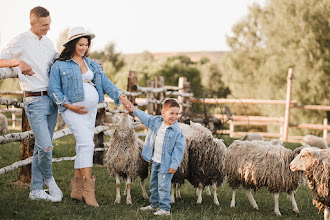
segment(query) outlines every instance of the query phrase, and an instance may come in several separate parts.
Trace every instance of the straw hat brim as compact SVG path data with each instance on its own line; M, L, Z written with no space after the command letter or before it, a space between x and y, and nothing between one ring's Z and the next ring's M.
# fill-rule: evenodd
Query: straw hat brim
M64 47L66 47L68 43L75 39L86 36L90 36L92 40L95 36L95 34L89 33L85 33L83 34L79 34L73 37L72 37L63 44Z

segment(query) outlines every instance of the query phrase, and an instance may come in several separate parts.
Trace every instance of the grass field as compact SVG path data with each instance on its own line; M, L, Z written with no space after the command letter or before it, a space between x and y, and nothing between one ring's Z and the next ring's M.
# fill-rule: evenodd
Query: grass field
M138 208L150 204L143 199L140 187L138 180L132 184L132 205L126 205L124 195L121 204L114 204L115 196L115 182L114 178L110 178L105 166L99 166L95 165L93 171L97 178L96 183L96 196L101 208L94 208L86 206L82 203L76 202L70 200L70 180L73 175L73 161L64 161L66 162L53 163L53 170L56 180L64 195L63 201L58 203L31 201L28 198L29 188L19 186L13 183L18 179L18 170L0 176L0 219L131 219L155 219L152 212L141 212ZM181 188L182 198L177 200L172 206L172 213L171 217L157 217L157 219L242 219L307 219L323 219L323 213L318 213L317 209L312 205L312 199L311 194L306 185L299 187L295 195L300 214L295 214L292 210L291 203L285 194L281 194L280 199L280 210L283 216L279 217L274 214L274 204L273 195L264 189L253 194L261 211L254 210L250 204L242 189L238 190L236 198L236 208L230 208L231 194L231 190L225 182L217 191L220 206L214 205L212 197L203 192L203 199L202 204L196 205L196 191L187 181ZM0 168L11 164L18 160L19 156L18 147L19 143L8 143L10 144L0 145ZM74 148L74 140L71 134L54 142L54 158L75 155ZM292 149L298 146L297 144L291 144L285 143L285 146ZM231 140L226 138L226 144L230 144ZM120 185L123 192L124 182ZM146 186L149 187L148 180Z

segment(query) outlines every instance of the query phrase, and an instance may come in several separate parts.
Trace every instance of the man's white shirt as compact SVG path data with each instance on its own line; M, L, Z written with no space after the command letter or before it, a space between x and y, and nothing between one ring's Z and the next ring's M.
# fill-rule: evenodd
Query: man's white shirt
M6 48L3 49L0 53L0 59L14 60L22 60L32 67L32 69L35 74L31 76L27 75L23 75L20 70L19 73L20 86L23 91L47 91L49 84L49 71L51 66L58 55L51 40L45 36L40 39L30 30L21 34L16 37L10 41Z

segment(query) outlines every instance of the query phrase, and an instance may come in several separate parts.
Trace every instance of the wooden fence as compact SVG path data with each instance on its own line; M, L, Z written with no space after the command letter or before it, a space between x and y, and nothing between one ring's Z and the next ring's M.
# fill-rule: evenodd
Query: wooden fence
M8 120L15 123L18 121L15 114L21 114L21 132L17 133L12 133L0 136L0 144L4 144L12 142L21 142L19 147L20 155L20 160L11 165L0 169L0 175L19 168L19 180L25 183L29 183L31 180L31 167L34 142L34 136L31 130L22 104L17 98L14 99L0 98L0 105L11 106L13 108L5 109L1 109L1 113L12 113L12 120ZM182 93L179 87L167 86L163 86L164 78L162 77L156 77L156 88L150 87L138 87L136 79L136 72L130 70L128 84L128 91L123 91L134 104L135 102L135 98L140 95L145 95L149 98L143 103L136 104L140 106L146 105L149 110L150 108L150 114L158 114L154 111L160 112L163 99L168 96L176 96L191 97L193 93ZM105 107L109 104L105 102L99 104L98 109L94 139L95 147L93 161L97 164L103 164L103 158L104 152L109 143L104 143L104 135L110 135L108 131L110 127L104 125L105 111L115 114L124 112L124 110L111 111ZM17 68L0 68L0 79L13 78L17 78ZM63 129L55 132L54 134L53 141L64 136L71 134L70 129ZM64 158L53 159L53 162L56 162L66 160L74 160L76 157L66 157ZM22 92L14 92L14 93L2 91L1 94L22 96ZM153 95L154 93L161 94L160 98L156 96L158 99L156 100ZM188 109L189 103L179 102ZM187 80L180 79L180 83Z

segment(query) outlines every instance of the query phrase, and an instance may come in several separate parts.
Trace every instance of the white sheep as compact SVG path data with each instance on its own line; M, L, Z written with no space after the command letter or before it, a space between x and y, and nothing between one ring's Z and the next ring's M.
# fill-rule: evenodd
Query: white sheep
M263 140L263 138L261 134L257 133L251 133L246 135L240 140L246 141L257 140Z
M321 148L319 149L324 149L328 148L328 146L322 138L312 135L305 135L302 140L302 145L305 147L309 146L314 147Z
M0 135L3 135L7 133L8 131L8 121L6 116L0 113Z
M294 212L299 213L299 211L294 196L294 192L303 181L303 173L301 172L294 173L289 168L290 163L299 152L300 148L293 151L285 148L280 141L275 140L273 141L243 141L235 140L227 150L226 157L226 166L227 181L229 185L233 190L232 199L230 207L235 207L235 198L236 192L239 186L242 185L248 198L254 209L259 210L258 206L251 193L251 189L257 190L262 187L266 187L270 192L274 194L274 198L275 204L274 211L276 215L280 216L281 214L279 210L279 193L284 192L288 193L291 201Z
M290 164L290 169L293 171L304 171L308 185L313 195L313 202L320 211L324 211L324 220L330 220L330 184L330 150L324 150L317 148L313 147L309 147L301 150L301 151Z
M148 175L148 164L142 157L142 153L143 143L137 136L134 129L133 122L132 118L129 115L125 114L119 119L111 136L110 145L106 155L107 166L110 176L115 176L116 180L116 198L115 203L120 203L121 198L120 195L120 177L126 178L126 184L125 191L127 195L126 202L128 204L132 204L131 194L130 193L131 185L131 181L133 181L139 176L144 199L148 198L145 188L144 180Z

